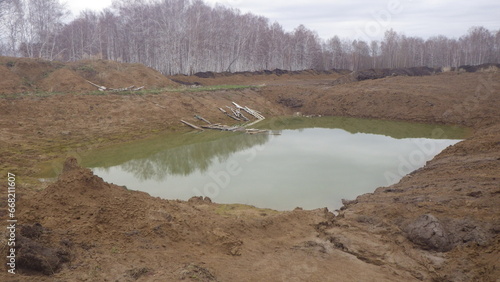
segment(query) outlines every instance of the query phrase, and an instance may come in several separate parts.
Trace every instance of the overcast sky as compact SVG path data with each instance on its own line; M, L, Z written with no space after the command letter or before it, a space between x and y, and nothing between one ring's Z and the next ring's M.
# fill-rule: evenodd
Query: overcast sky
M378 40L382 38L385 31L391 28L408 36L417 36L426 38L437 35L443 35L457 38L466 33L471 26L483 26L491 30L500 30L500 1L496 0L351 0L229 0L204 0L213 6L217 3L240 9L242 13L249 12L269 18L272 22L277 21L288 31L293 31L298 25L303 24L309 29L316 31L320 37L327 39L337 35L342 38L346 37L351 39ZM66 0L68 6L74 14L83 9L100 10L111 5L112 0Z

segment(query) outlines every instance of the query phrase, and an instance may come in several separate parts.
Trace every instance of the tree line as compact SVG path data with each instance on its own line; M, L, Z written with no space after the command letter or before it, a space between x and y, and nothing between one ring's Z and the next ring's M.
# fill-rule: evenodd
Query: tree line
M59 0L0 0L0 55L42 58L50 60L69 61L94 58L144 64L167 74L191 74L204 71L225 72L268 70L277 69L292 70L315 69L319 70L338 69L396 68L420 66L439 67L453 67L500 62L500 31L491 31L483 27L472 27L459 39L437 36L426 39L404 35L393 30L386 31L383 39L369 42L337 37L323 40L313 31L301 25L291 32L286 32L278 22L271 23L267 18L249 13L243 14L238 10L220 5L213 7L200 0L117 0L111 7L99 12L85 10L70 22L65 22L69 12Z

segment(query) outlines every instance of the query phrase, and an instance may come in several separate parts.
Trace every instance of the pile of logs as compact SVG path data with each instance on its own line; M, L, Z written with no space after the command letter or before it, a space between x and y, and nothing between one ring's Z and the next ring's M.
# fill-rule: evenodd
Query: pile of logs
M234 102L232 102L233 106L234 104L238 110L238 111L242 109L259 120L263 120L266 118L258 112L247 107L242 107Z
M92 82L87 80L88 83L98 88L98 90L102 92L107 91L115 92L134 91L138 91L144 88L144 86L139 87L135 87L135 85L123 88L110 88L96 84Z
M247 122L251 120L244 115L243 116L242 110L257 119L253 122L244 126L230 126L219 124L214 124L202 117L198 115L193 116L197 119L206 123L207 125L198 126L183 120L179 120L183 123L197 130L203 131L204 129L208 129L224 131L240 132L244 132L250 134L264 133L268 133L270 130L251 129L245 128L248 126L255 124L255 123L265 119L265 117L259 112L251 109L247 107L243 107L234 102L231 103L235 106L235 108L227 106L230 112L227 111L222 108L219 108L220 111L231 118L238 121L243 121Z
M231 111L229 112L227 111L222 108L219 108L220 111L231 118L238 121L251 121L240 111L242 110L246 112L254 117L259 121L265 119L265 117L260 113L247 107L243 107L234 102L231 103L237 108L234 108L229 106L225 106Z

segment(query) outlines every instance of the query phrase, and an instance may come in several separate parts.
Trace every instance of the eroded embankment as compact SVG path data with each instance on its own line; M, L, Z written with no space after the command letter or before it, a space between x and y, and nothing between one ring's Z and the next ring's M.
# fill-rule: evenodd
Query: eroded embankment
M42 191L33 191L42 184L20 181L18 206L20 223L19 248L19 265L22 280L101 280L105 279L157 281L198 278L209 281L269 280L274 281L346 281L477 280L494 281L498 276L500 193L499 189L500 163L499 92L499 73L459 74L452 73L425 77L394 77L345 85L327 85L330 80L297 82L246 90L190 93L168 93L156 95L111 95L95 96L65 95L1 100L2 171L13 169L22 179L35 174L37 163L92 148L153 134L159 130L179 130L178 120L198 113L211 120L229 123L215 108L235 101L261 111L268 117L294 113L353 116L468 125L476 129L472 137L444 151L421 169L407 176L399 183L359 197L350 203L336 216L324 210L277 212L238 205L217 205L203 199L194 199L188 202L162 200L106 183L70 159L58 180ZM43 273L53 276L44 278Z

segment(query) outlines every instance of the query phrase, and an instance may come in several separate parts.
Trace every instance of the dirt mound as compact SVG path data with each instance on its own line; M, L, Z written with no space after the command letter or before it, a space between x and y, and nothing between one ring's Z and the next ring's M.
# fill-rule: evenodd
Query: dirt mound
M126 190L122 187L106 183L100 178L94 175L91 170L79 167L76 158L68 158L64 164L62 173L57 182L49 186L32 200L27 202L33 209L20 211L23 217L32 219L35 224L24 226L21 230L19 252L19 267L23 273L39 273L47 275L51 275L60 270L64 263L70 262L78 252L78 248L89 249L93 247L91 239L103 232L103 225L110 226L109 222L115 221L123 228L132 227L126 224L121 216L115 217L120 209L120 214L125 213L129 209L117 203L122 202L126 205L123 198ZM59 216L63 214L67 217L82 222L76 226L68 227L73 234L86 234L90 240L75 240L74 236L63 235L53 231L64 225L65 218ZM37 211L45 205L53 206L53 214L41 217ZM110 204L109 199L121 199ZM145 214L136 214L142 218Z
M383 69L371 69L356 71L354 71L337 79L338 80L333 81L333 85L343 84L358 81L378 79L394 76L428 76L443 72L451 71L466 72L498 72L500 69L500 64L482 64L484 65L470 66L461 66L458 68L442 68L420 67L403 68Z
M352 72L347 79L344 77L335 84L339 84L347 82L360 81L372 79L378 79L393 76L427 76L436 74L441 72L444 70L441 68L433 68L424 66L424 67L399 68L387 69L370 69ZM500 68L500 64L481 64L483 65L471 66L460 66L457 71L466 72L497 72ZM456 71L456 68L448 68L451 70Z
M350 73L341 77L333 82L333 85L343 84L353 82L367 80L379 79L387 77L396 76L426 76L433 75L437 73L441 72L441 68L419 67L413 67L411 68L405 68L383 69L371 69L356 71Z
M498 72L500 69L500 64L493 64L489 63L491 64L484 64L475 66L467 65L460 66L458 69L458 71L472 72Z
M147 89L154 89L177 85L177 84L157 71L140 64L128 64L111 61L98 60L94 61L88 60L69 63L65 64L60 62L51 62L38 59L4 57L0 57L0 74L4 79L0 83L0 94L14 94L22 92L42 91L47 92L85 92L97 90L98 89L85 81L87 80L111 88L124 88L133 85L138 86L143 86Z
M49 92L86 92L95 90L96 88L88 83L85 79L72 70L66 68L62 68L50 73L47 77L41 80L38 84L38 89Z
M441 71L440 69L436 69L428 67L414 67L410 68L406 68L384 69L371 69L354 72L353 76L357 80L355 81L360 81L370 79L377 79L386 77L391 76L423 76L432 75L436 73Z
M187 85L209 85L232 84L253 84L257 83L266 84L274 84L287 81L310 80L331 80L336 79L351 72L347 70L336 70L336 69L324 71L313 70L291 71L279 69L271 70L237 72L223 72L219 73L213 72L198 72L192 76L180 75L171 76L171 79L179 83Z
M251 71L241 72L233 72L235 73L227 72L218 73L207 71L209 72L198 72L193 75L200 78L211 78L226 77L242 75L245 76L274 75L278 76L289 75L299 76L300 75L320 75L324 74L328 75L335 74L345 74L351 72L347 70L337 70L335 69L322 71L318 70L313 70L291 71L279 69L275 69L273 70L266 70L250 72Z
M45 77L51 72L59 68L63 67L63 64L59 62L55 62L47 61L40 59L24 58L2 57L0 55L0 65L4 65L8 67L11 71L23 79L26 86L32 87L40 80Z
M80 167L75 158L69 157L64 164L63 169L58 181L48 187L39 194L40 198L35 202L44 202L54 207L54 214L61 213L78 220L83 218L88 224L79 226L79 230L87 233L92 232L93 227L99 224L103 224L116 225L108 223L114 222L122 228L129 226L125 222L119 222L119 218L116 217L116 213L120 210L120 214L124 214L130 207L137 207L134 204L128 203L124 199L127 193L126 188L104 182L100 177L94 175L90 169ZM43 220L44 226L51 228L55 228L61 224L61 219L55 216L42 219L34 214L30 214L29 217L35 216L37 223ZM39 204L34 202L34 211ZM145 213L138 213L137 216L145 216ZM115 199L121 199L118 203ZM136 199L140 203L142 199ZM76 205L80 208L75 209Z
M121 63L113 61L98 60L96 61L86 60L73 63L69 66L77 73L84 78L97 84L112 88L122 88L134 85L137 87L144 86L151 89L160 88L177 85L177 84L157 71L140 64L135 64Z

